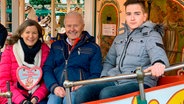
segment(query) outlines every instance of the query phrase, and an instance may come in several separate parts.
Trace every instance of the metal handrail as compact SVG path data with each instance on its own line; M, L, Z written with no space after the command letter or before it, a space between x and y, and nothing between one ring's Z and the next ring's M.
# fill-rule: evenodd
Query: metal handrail
M65 80L63 85L64 85L65 88L76 86L80 85L91 84L104 82L108 82L122 79L129 78L133 78L137 77L137 74L132 74L124 75L126 74L122 74L120 75L108 77L98 78L86 80L77 81L73 81ZM179 69L184 67L184 63L178 63L180 64L176 64L166 68L164 72L167 72L173 70ZM151 72L147 72L149 73L144 73L145 76L151 75Z
M2 97L6 97L8 101L8 104L12 104L12 92L10 90L10 84L8 80L6 83L7 91L5 92L0 93L1 98Z
M105 82L109 82L118 80L128 78L133 78L137 77L137 74L130 74L128 75L122 74L120 75L108 77L98 78L85 80L77 81L73 81L65 80L63 84L66 89L67 96L66 94L67 100L67 104L71 104L70 92L69 88L71 87L80 85L93 84ZM169 71L178 69L183 68L184 68L184 63L178 63L180 64L176 64L169 67L165 68L165 71L163 72L167 72ZM144 73L144 77L145 76L151 75L151 72L147 72L149 73Z
M11 92L9 91L1 93L0 92L0 96L3 97L10 98L11 96Z

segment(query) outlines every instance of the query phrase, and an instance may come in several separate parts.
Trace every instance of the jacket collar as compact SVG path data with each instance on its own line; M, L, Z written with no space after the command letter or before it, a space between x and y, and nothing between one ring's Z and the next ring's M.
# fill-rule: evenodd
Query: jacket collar
M87 42L85 41L95 42L95 38L92 36L86 31L82 31L82 35L83 35L81 38L81 42ZM67 36L65 32L64 34L60 34L61 38L61 40L65 41L66 43Z
M24 56L25 58L24 53L22 47L20 43L20 39L18 42L13 45L13 52L14 54L16 59L19 66L26 65L24 66L32 67L36 65L36 66L40 66L41 64L41 58L42 54L41 56L41 50L39 50L39 51L36 55L34 59L35 59L34 65L32 64L28 64L28 63L24 61Z

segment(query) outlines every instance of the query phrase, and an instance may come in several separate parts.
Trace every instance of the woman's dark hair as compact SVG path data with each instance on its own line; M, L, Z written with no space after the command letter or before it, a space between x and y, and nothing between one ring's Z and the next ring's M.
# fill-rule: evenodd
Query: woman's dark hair
M124 4L125 8L126 7L131 4L140 4L141 6L144 11L144 12L148 12L147 11L145 0L126 0L126 2Z
M39 23L33 20L29 19L25 21L18 27L18 28L14 34L13 33L12 37L9 37L11 38L7 40L7 43L10 45L12 45L18 41L21 37L21 35L25 30L28 26L36 26L36 27L38 31L39 39L40 37L43 43L43 36L42 32L44 31L42 27L38 24Z

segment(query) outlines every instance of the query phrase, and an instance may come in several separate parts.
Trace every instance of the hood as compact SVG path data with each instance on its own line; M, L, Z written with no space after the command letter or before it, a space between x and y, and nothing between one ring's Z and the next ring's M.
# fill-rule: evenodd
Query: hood
M143 34L144 32L148 32L154 30L158 32L163 38L164 34L164 26L161 24L156 24L150 21L146 21L146 22L141 25L141 26L136 29L138 29L142 30ZM122 24L123 26L123 28L118 29L120 30L124 30L124 32L129 32L130 31L128 25L126 24Z
M95 42L95 38L88 33L87 31L83 31L82 33L84 36L82 38L83 41L88 41Z
M158 32L163 38L164 34L164 26L161 24L156 24L150 21L145 22L142 26L141 24L140 28L144 29L141 31L149 31L150 30L150 31L154 30ZM147 30L148 28L149 30ZM146 27L146 28L145 29L145 27Z

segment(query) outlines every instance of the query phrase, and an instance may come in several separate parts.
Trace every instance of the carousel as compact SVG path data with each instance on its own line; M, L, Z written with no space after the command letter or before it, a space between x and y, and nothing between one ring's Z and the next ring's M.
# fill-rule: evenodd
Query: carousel
M156 86L152 88L144 89L143 86L143 80L145 76L150 75L152 74L150 73L144 73L141 71L141 67L137 68L135 74L125 75L120 75L112 77L99 78L87 80L77 81L72 82L74 81L65 80L64 85L66 89L67 95L67 104L71 104L70 88L74 86L106 82L113 81L121 79L132 78L137 78L137 79L139 86L139 91L124 95L107 99L88 102L84 103L87 104L184 104L184 98L181 96L184 96L184 72L183 70L184 66L184 62L177 64L170 65L172 66L166 68L164 72L168 72L174 70L178 70L178 74L174 76L162 76L159 81L157 86ZM13 0L12 0L12 4L14 4L17 6L13 6L12 11L12 15L16 17L12 22L13 27L17 28L16 27L20 24L26 19L35 19L37 20L39 14L40 15L41 11L35 11L33 7L29 5L25 5L25 1L23 0L16 0L20 2L18 3ZM64 15L64 13L61 13L55 10L56 3L55 0L51 0L51 6L49 11L47 12L42 12L46 14L48 13L49 14L42 19L42 20L38 21L43 28L45 28L45 32L47 33L51 32L51 36L45 35L45 40L49 40L54 37L56 37L57 33L62 29L61 33L65 31L62 27L59 30L57 27L56 15ZM1 22L4 26L5 25L7 24L6 15L6 0L1 0ZM9 86L9 82L7 82L7 92L2 92L1 91L0 96L5 97L8 99L8 104L12 104L11 98L12 94ZM71 10L70 6L71 2L70 0L67 0L67 5L65 13L66 13ZM173 0L173 1L178 3L179 4L184 3L183 0ZM75 8L74 10L79 10L79 8ZM22 11L17 13L17 11L15 10ZM182 6L181 4L182 8L184 8L183 4ZM11 30L14 31L14 29ZM153 0L148 0L151 1ZM25 16L26 13L26 18Z

